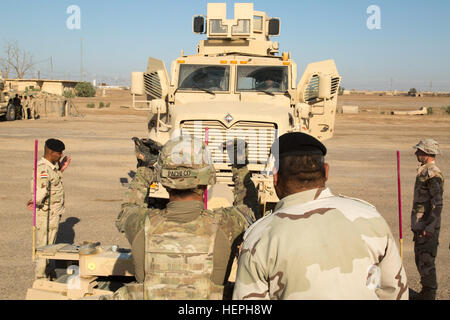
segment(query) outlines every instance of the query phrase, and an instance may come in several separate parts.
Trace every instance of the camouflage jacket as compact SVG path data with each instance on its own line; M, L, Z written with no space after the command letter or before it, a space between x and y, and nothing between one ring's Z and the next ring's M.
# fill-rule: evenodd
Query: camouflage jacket
M386 222L373 206L361 200L334 195L327 189L320 188L297 193L282 199L273 213L265 216L250 227L244 235L244 242L239 259L237 276L232 299L408 299L408 290L406 274L393 236Z
M411 228L413 232L422 233L424 230L429 233L434 233L436 229L440 229L441 215L443 204L443 196L444 178L440 170L433 161L419 167L415 182L413 206L411 216Z
M36 200L36 206L38 210L46 211L50 210L61 215L64 211L64 205L65 197L62 179L62 174L57 164L55 165L43 157L37 162ZM34 187L34 172L31 181L31 193L33 199Z
M256 189L250 178L250 174L247 167L237 169L233 167L233 180L235 184L233 207L210 210L204 210L204 203L197 201L176 201L170 202L165 209L149 209L147 203L149 187L155 179L153 168L139 167L126 193L125 201L122 205L122 209L116 221L116 225L119 231L124 232L132 247L136 279L141 283L144 279L144 265L145 235L144 230L146 219L158 216L164 217L167 223L187 224L200 217L207 219L220 215L219 224L214 245L213 268L212 279L214 283L221 285L225 283L228 277L227 270L230 258L236 251L236 241L255 219L255 213L258 206Z

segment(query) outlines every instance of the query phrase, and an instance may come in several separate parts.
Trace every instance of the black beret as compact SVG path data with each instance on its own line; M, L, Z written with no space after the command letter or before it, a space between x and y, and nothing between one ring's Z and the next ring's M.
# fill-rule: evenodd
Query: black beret
M46 140L45 145L47 147L52 150L58 152L63 152L61 151L65 150L65 146L63 142L60 140L51 138L51 139Z
M324 156L326 155L327 151L326 147L317 139L310 135L300 132L291 132L284 134L274 141L272 148L272 152L276 158L280 158L284 156L293 155L307 155L320 154ZM278 157L277 154L277 147L278 149Z

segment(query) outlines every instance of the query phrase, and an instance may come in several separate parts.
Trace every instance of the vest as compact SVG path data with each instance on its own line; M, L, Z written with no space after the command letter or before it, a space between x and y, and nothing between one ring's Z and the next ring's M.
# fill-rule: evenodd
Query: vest
M147 217L145 223L145 266L144 299L159 300L170 299L183 300L203 300L207 299L212 300L222 299L223 293L223 286L214 284L211 279L213 268L213 252L215 240L221 218L221 213L213 213L209 211L205 211L194 220L186 223L167 221L163 215L158 214Z

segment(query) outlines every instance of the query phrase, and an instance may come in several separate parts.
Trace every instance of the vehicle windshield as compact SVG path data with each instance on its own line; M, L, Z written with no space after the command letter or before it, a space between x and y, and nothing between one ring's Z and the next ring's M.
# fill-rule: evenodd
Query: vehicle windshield
M275 92L286 92L288 89L288 67L282 66L237 66L237 91L252 91Z
M205 65L198 65L180 64L179 83L178 89L196 91L200 90L207 91L229 91L229 78L230 70L229 66Z

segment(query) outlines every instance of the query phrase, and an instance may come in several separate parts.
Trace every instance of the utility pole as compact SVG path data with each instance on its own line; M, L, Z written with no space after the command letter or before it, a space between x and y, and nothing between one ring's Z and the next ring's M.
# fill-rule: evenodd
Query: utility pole
M80 38L80 77L81 81L84 81L83 74L83 65L82 48L82 40L84 39Z
M51 55L50 59L51 69L51 80L53 80L53 60Z

